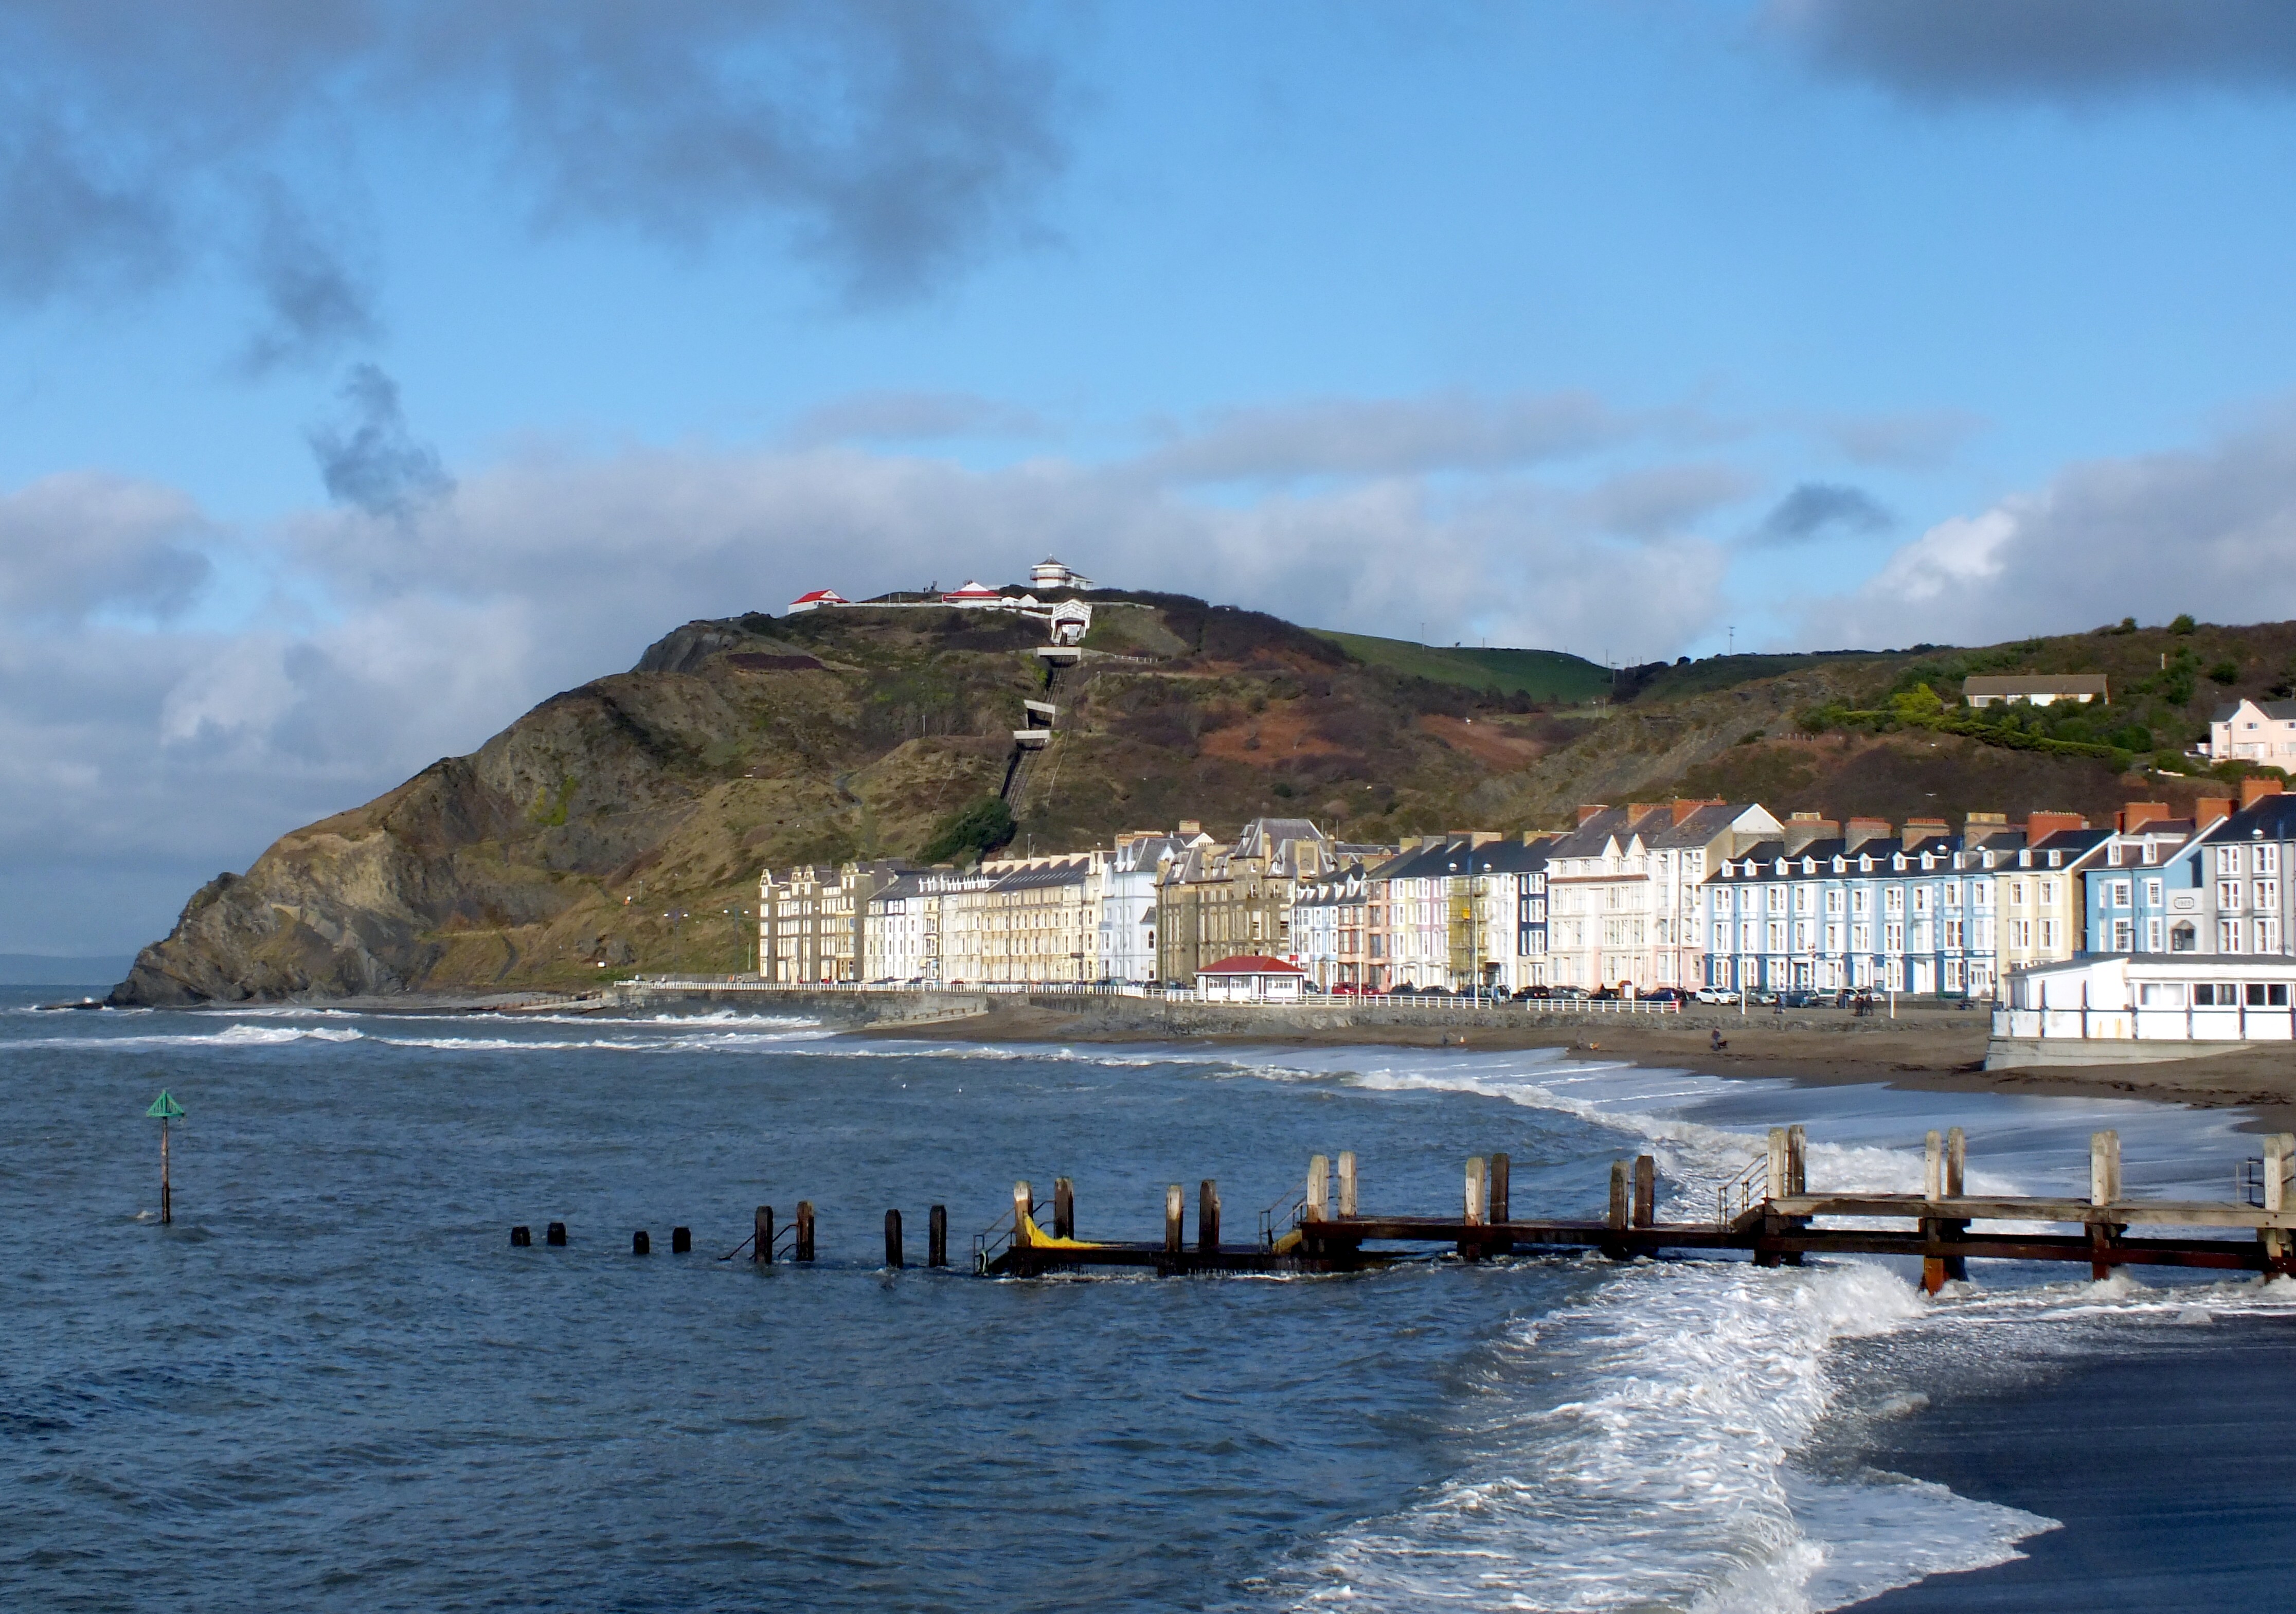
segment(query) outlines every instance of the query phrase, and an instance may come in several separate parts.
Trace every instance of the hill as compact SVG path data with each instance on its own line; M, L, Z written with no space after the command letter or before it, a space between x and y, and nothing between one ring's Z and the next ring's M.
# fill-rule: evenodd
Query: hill
M1464 825L1510 830L1568 823L1577 803L1697 792L1842 815L2062 808L2100 815L2133 792L2183 803L2214 783L2180 758L2217 698L2284 691L2296 673L2296 625L2101 632L1982 649L1726 658L1621 670L1615 699L1587 704L1588 677L1612 684L1605 668L1545 651L1451 650L1326 633L1180 595L1100 594L1082 664L1060 675L1058 739L1012 769L1022 700L1044 697L1040 624L1003 613L878 607L699 620L665 635L631 668L545 700L468 757L442 759L376 800L283 836L243 875L222 874L193 895L171 935L142 952L112 1001L159 1004L267 997L584 985L629 970L745 968L759 867L915 853L1004 795L1021 848L1067 848L1193 817L1220 833L1259 814L1308 815L1347 839L1371 841ZM2116 681L2112 706L2014 714L2007 725L1979 725L1925 697L1972 670L2106 670Z

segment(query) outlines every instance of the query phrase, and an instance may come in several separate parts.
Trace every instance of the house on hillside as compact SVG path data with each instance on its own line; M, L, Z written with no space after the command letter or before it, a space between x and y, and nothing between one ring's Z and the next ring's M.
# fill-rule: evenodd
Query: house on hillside
M1095 587L1092 580L1048 555L1044 561L1032 567L1030 572L1030 585L1032 588L1044 591L1064 588L1087 592Z
M2244 698L2236 702L2218 707L2211 715L2210 739L2203 750L2215 761L2239 759L2296 771L2296 700L2262 702Z
M789 604L788 613L793 615L825 607L842 606L849 602L833 589L822 588L810 591L799 596Z
M1971 708L2018 703L2045 706L2062 701L2087 704L2092 701L2110 704L2107 676L2101 674L2056 674L2038 676L1972 676L1964 680L1963 698Z
M1003 603L1003 595L999 590L973 580L955 590L943 593L941 596L942 603L962 609L979 609L997 607Z

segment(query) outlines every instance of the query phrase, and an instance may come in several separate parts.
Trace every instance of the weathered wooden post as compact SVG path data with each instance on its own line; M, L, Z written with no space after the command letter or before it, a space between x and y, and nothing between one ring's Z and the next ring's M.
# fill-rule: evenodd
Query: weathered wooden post
M162 1119L161 1147L160 1223L165 1225L172 1223L172 1204L169 1157L170 1151L170 1121L182 1117L187 1112L164 1088L162 1093L147 1110L146 1115Z
M1511 1161L1509 1154L1499 1152L1489 1156L1488 1177L1488 1219L1495 1225L1511 1220Z
M646 1256L650 1254L650 1238L646 1230L637 1230L633 1233L632 1252L634 1256Z
M1168 1254L1177 1255L1183 1248L1183 1233L1184 1198L1182 1185L1177 1183L1168 1185L1165 1202L1165 1249Z
M1054 1192L1054 1237L1071 1240L1075 1235L1072 1179L1063 1176L1055 1177Z
M1937 1129L1927 1131L1924 1142L1923 1200L1933 1206L1945 1196L1946 1155L1943 1137ZM1924 1292L1935 1296L1946 1282L1945 1260L1941 1255L1923 1254L1921 1285ZM1934 1246L1942 1238L1943 1222L1933 1215L1920 1218L1920 1230L1924 1246Z
M1357 1216L1357 1157L1353 1151L1345 1151L1337 1155L1339 1192L1338 1214L1342 1219Z
M1214 1178L1201 1181L1199 1200L1199 1250L1204 1254L1215 1256L1218 1253L1220 1234L1220 1200Z
M547 1225L545 1232L545 1244L549 1247L564 1248L568 1242L566 1225L562 1221L554 1221Z
M928 1267L947 1267L948 1264L947 1254L947 1212L945 1205L936 1204L929 1208Z
M1947 1135L1945 1174L1945 1192L1948 1198L1960 1198L1965 1194L1965 1170L1966 1142L1964 1128L1956 1127L1949 1129Z
M1486 1162L1483 1157L1470 1157L1464 1165L1463 1223L1470 1228L1485 1225L1487 1219L1486 1192ZM1482 1246L1480 1240L1470 1237L1461 1239L1456 1245L1456 1253L1462 1260L1473 1261L1481 1258Z
M1609 1203L1607 1209L1607 1224L1611 1229L1625 1230L1630 1224L1629 1165L1625 1160L1615 1160L1611 1170Z
M1306 1181L1303 1219L1307 1221L1321 1221L1328 1219L1329 1168L1327 1158L1320 1153L1310 1157Z
M1655 1175L1655 1158L1646 1154L1636 1157L1634 1165L1633 1199L1633 1225L1637 1227L1654 1226Z
M2263 1143L2263 1210L2276 1215L2291 1208L2289 1189L2292 1174L2296 1174L2296 1135L2284 1133L2267 1135ZM2291 1234L2284 1229L2267 1228L2259 1230L2259 1241L2267 1261L2286 1260L2291 1249Z
M2109 1207L2122 1198L2120 1145L2117 1131L2106 1130L2091 1135L2091 1206ZM2112 1263L2102 1258L2102 1252L2117 1242L2121 1225L2100 1220L2088 1223L2089 1241L2099 1255L2092 1260L2092 1281L2103 1281L2111 1276Z
M511 1243L513 1248L528 1248L531 1246L530 1228L524 1225L516 1225L511 1228Z
M691 1254L692 1247L692 1233L689 1227L674 1225L672 1234L672 1254Z
M793 1260L811 1263L816 1258L816 1229L814 1207L810 1201L801 1200L797 1205Z
M897 1208L888 1208L884 1217L885 1266L890 1269L903 1268L903 1234L901 1212Z
M1013 1217L1015 1245L1025 1245L1029 1242L1028 1231L1033 1214L1034 1204L1032 1185L1028 1180L1017 1180L1013 1186Z
M1801 1125L1793 1125L1787 1129L1787 1176L1790 1194L1801 1195L1808 1193L1807 1156L1808 1152L1806 1130Z
M1767 1135L1766 1198L1773 1200L1785 1197L1788 1192L1787 1151L1785 1128L1771 1127Z
M770 1264L774 1258L775 1221L773 1207L762 1204L755 1208L753 1233L753 1263Z

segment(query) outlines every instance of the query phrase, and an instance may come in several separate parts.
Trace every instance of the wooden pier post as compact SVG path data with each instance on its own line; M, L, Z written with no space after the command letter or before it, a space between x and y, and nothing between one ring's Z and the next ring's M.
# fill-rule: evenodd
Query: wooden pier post
M525 1225L514 1225L511 1230L511 1243L513 1248L528 1248L531 1246L530 1228Z
M1933 1205L1944 1196L1946 1173L1945 1147L1942 1134L1932 1128L1924 1136L1923 1200ZM1941 1256L1924 1255L1920 1285L1925 1293L1934 1295L1940 1291L1946 1281L1945 1262ZM1935 1243L1942 1235L1943 1222L1936 1217L1923 1217L1919 1225L1924 1244Z
M1184 1198L1182 1185L1177 1183L1168 1185L1165 1202L1165 1249L1168 1254L1179 1254L1183 1248L1183 1233Z
M1075 1238L1073 1184L1070 1178L1058 1176L1054 1183L1054 1237L1070 1239Z
M1328 1219L1329 1167L1326 1155L1316 1154L1310 1157L1306 1182L1303 1219L1308 1221L1321 1221Z
M1944 1191L1947 1199L1958 1199L1965 1194L1966 1138L1963 1128L1956 1127L1949 1128L1945 1138ZM1967 1257L1951 1254L1943 1258L1943 1277L1949 1282L1968 1280ZM1970 1223L1964 1218L1944 1218L1939 1224L1941 1236L1956 1239L1966 1233Z
M1654 1226L1655 1173L1655 1157L1644 1154L1637 1157L1634 1164L1633 1204L1632 1221L1636 1227Z
M947 1267L947 1212L945 1205L937 1204L930 1207L928 1267Z
M1026 1242L1025 1229L1033 1215L1034 1203L1032 1185L1028 1180L1017 1180L1013 1186L1013 1217L1015 1244Z
M2106 1130L2091 1135L2091 1205L2107 1208L2122 1199L2120 1144L2117 1131ZM2091 1244L2101 1251L2115 1243L2121 1230L2120 1225L2101 1221L2087 1224ZM2100 1258L2092 1260L2092 1279L2100 1282L2111 1276L2112 1263Z
M545 1246L562 1248L567 1246L568 1239L566 1225L560 1221L554 1221L547 1225L545 1232Z
M890 1269L898 1269L904 1266L902 1217L898 1208L888 1208L884 1217L885 1266Z
M816 1233L814 1207L810 1201L800 1200L796 1209L796 1232L792 1254L795 1261L811 1263L816 1258Z
M1218 1253L1220 1235L1220 1201L1215 1179L1204 1179L1200 1183L1198 1248L1201 1253L1215 1256Z
M1807 1156L1808 1152L1806 1130L1801 1125L1789 1127L1786 1134L1788 1192L1795 1196L1808 1193Z
M1511 1160L1508 1153L1499 1152L1489 1156L1488 1176L1488 1217L1492 1224L1505 1223L1511 1218Z
M646 1230L637 1230L633 1233L632 1250L633 1256L646 1256L650 1254L650 1238Z
M1464 1165L1463 1223L1471 1227L1485 1225L1487 1220L1486 1184L1487 1163L1483 1157L1470 1157ZM1480 1260L1483 1251L1480 1241L1463 1238L1456 1245L1456 1253L1463 1261Z
M753 1232L753 1264L770 1264L774 1257L775 1230L775 1212L770 1205L760 1205L755 1208Z
M1357 1157L1353 1151L1343 1151L1337 1156L1339 1189L1338 1213L1341 1218L1354 1217L1357 1213Z
M691 1254L692 1247L692 1234L690 1227L674 1226L672 1233L672 1254Z
M1774 1200L1785 1197L1788 1192L1787 1151L1785 1128L1771 1127L1767 1134L1766 1198Z
M2296 1174L2296 1134L2268 1135L2263 1143L2263 1207L2267 1212L2279 1213L2290 1208L2289 1190L2292 1174ZM2259 1242L2267 1260L2285 1260L2291 1253L2291 1236L2288 1230L2267 1228L2259 1230Z
M1611 1176L1607 1223L1611 1228L1623 1230L1628 1226L1630 1218L1629 1167L1625 1160L1613 1161Z

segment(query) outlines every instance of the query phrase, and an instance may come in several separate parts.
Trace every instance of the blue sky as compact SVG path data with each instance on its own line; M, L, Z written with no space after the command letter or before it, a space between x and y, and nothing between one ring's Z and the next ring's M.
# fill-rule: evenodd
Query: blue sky
M461 9L414 0L186 0L159 20L126 0L0 0L0 864L17 896L0 950L111 950L157 935L192 886L299 822L371 796L438 755L468 750L547 692L621 666L679 620L780 604L800 590L1007 578L1049 549L1111 581L1186 590L1357 631L1561 647L1622 661L1740 647L1978 642L2118 619L2296 616L2296 324L2285 317L2296 134L2296 12L2251 0L1777 0L1374 6L562 4Z

